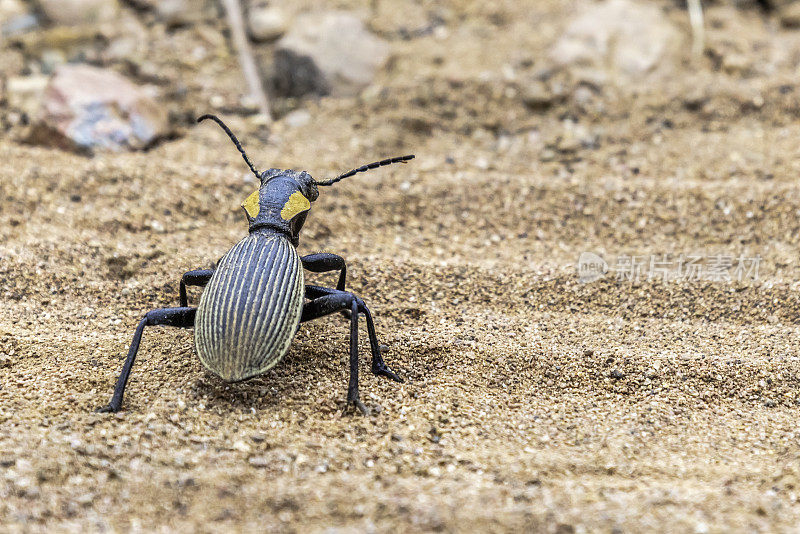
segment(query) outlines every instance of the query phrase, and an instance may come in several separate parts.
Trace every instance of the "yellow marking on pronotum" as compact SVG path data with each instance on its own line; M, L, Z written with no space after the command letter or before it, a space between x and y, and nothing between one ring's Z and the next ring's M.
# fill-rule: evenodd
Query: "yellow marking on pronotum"
M297 191L291 194L280 213L282 218L287 221L291 219L297 214L310 209L311 205L309 200L299 192Z
M248 215L252 218L256 218L259 213L260 209L259 200L259 189L250 194L246 199L241 205L246 211Z

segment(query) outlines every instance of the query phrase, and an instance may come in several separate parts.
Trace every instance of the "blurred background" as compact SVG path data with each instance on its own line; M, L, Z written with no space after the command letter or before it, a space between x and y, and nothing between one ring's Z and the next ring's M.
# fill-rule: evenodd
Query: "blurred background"
M745 244L754 240L754 210L741 205L742 218L734 208L742 199L720 200L688 221L677 198L669 215L661 203L627 218L614 215L622 205L607 195L588 203L585 189L548 210L535 209L529 202L543 199L526 189L523 203L503 182L535 173L561 184L610 180L627 184L649 180L677 184L721 181L739 177L775 183L794 176L800 164L793 157L796 134L800 9L796 2L651 2L616 0L605 2L337 2L332 4L182 0L82 0L46 1L2 0L2 53L0 57L0 119L5 147L59 148L58 153L15 148L8 158L38 161L78 154L112 165L137 168L156 183L183 160L198 165L183 174L205 174L223 157L230 163L238 157L221 132L195 127L194 118L208 112L220 114L242 138L260 167L303 167L319 178L392 154L419 152L411 173L424 173L431 185L412 174L402 181L404 206L447 188L447 217L436 217L440 235L452 236L466 218L470 231L454 240L459 258L505 239L515 239L507 252L559 264L564 248L541 238L549 229L572 241L571 229L602 253L609 237L628 245L644 236L680 241L688 230L706 234L709 247L747 233ZM189 224L199 208L149 204L153 211L117 213L129 225L162 229ZM436 185L440 176L459 184L485 181L499 192L499 207L478 208L466 192ZM429 236L414 231L389 245L402 256L423 247L439 250L443 262L456 259ZM28 164L2 183L9 200L30 187ZM65 183L61 198L99 191L87 172L77 183ZM775 243L773 268L787 267L795 251ZM712 227L704 219L718 211L738 229ZM239 217L236 196L215 206L231 218ZM11 202L12 225L27 218L22 203ZM98 207L62 203L68 223L77 209L99 211ZM323 225L308 230L319 238L331 231ZM496 255L480 253L475 259L492 265ZM171 214L151 221L141 217L166 210ZM70 159L92 170L102 164ZM224 193L211 185L205 196ZM416 203L416 215L428 209Z
M313 530L336 526L361 531L539 530L553 532L673 530L689 532L790 530L800 525L797 422L800 385L800 264L800 157L800 1L611 0L527 1L0 0L0 467L0 524L23 530ZM216 124L194 122L204 113L216 113L237 133L257 168L303 168L319 180L384 157L415 153L417 159L351 178L321 192L304 228L299 253L331 251L348 259L348 285L371 306L388 363L407 380L401 387L363 373L361 390L371 418L340 416L346 381L346 328L336 317L302 326L287 359L261 378L230 386L205 373L193 353L191 331L158 328L146 334L122 414L108 418L91 412L107 402L137 320L149 309L177 305L178 280L186 270L209 267L247 232L241 202L258 186L236 150ZM722 278L678 276L676 257L732 258ZM616 258L669 259L674 277L619 276ZM736 258L760 259L757 275L735 279ZM608 269L579 280L579 256Z

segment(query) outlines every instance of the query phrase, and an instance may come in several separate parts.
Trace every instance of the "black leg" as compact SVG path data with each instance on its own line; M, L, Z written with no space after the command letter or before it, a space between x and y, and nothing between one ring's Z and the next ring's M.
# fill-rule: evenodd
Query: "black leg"
M303 322L334 313L340 309L346 309L344 305L342 308L328 310L326 306L337 303L337 299L348 298L341 295L350 295L359 303L359 313L364 314L366 320L372 356L371 370L373 374L386 377L398 382L402 382L401 378L386 365L382 357L371 313L362 300L351 293L313 285L305 285L305 298L311 300L304 308L301 320ZM308 306L316 300L324 296L332 296L337 297L330 301L320 301L319 306Z
M305 269L317 273L323 273L338 270L340 271L336 289L340 291L345 291L346 279L346 264L344 259L340 256L330 253L316 253L301 257L301 261ZM345 318L350 319L350 309L345 309L340 312Z
M306 299L311 300L319 299L319 297L333 295L338 295L343 292L339 291L339 290L316 285L306 284L305 287L305 291L304 295ZM327 315L334 312L324 313L321 308L319 312L322 314L315 317L310 317L306 320L310 320ZM303 317L305 317L306 312L304 308ZM302 318L300 322L304 322Z
M352 404L361 411L363 415L368 415L368 411L365 406L360 400L358 381L358 304L356 299L352 299L350 310L351 311L350 328L350 356L349 360L350 374L348 386L347 403L345 410Z
M319 253L307 255L300 258L305 269L316 273L322 273L339 270L340 272L336 288L340 291L345 291L346 273L346 267L345 260L340 256L330 253Z
M182 277L180 283L180 307L188 307L188 300L186 286L206 286L215 271L213 270L193 270L185 273Z
M305 297L312 300L304 305L301 322L304 322L325 316L343 310L349 310L351 314L351 359L350 382L348 390L348 402L352 401L353 394L358 398L357 357L353 351L357 351L357 322L359 313L364 315L366 319L372 356L371 371L376 375L384 376L398 382L402 382L401 378L388 367L383 360L377 338L371 313L363 301L351 293L318 286L306 285ZM357 362L354 375L353 360L354 356Z
M396 382L404 381L384 362L377 336L375 332L375 323L372 322L372 314L362 300L351 293L340 291L326 287L310 285L306 285L306 298L312 301L321 297L328 295L332 296L351 295L355 298L359 305L358 313L363 313L364 317L367 321L367 332L369 335L369 345L372 352L372 374L385 377L390 378ZM326 301L320 301L320 307L313 307L303 308L303 315L299 322L309 321L335 312L337 310L325 311L323 304Z
M168 308L153 310L147 313L136 328L128 354L121 373L116 384L112 398L109 404L96 410L100 412L117 412L121 408L124 392L140 343L145 326L163 325L186 328L194 326L196 308L181 307L179 308Z

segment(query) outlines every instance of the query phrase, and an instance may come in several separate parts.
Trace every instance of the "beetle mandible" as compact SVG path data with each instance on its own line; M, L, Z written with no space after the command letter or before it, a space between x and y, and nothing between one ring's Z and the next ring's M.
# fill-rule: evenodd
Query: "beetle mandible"
M212 119L227 133L251 170L260 179L260 187L242 203L249 223L249 234L223 256L214 270L192 270L182 276L179 293L180 307L158 309L148 312L138 324L110 403L97 411L116 412L121 408L125 388L146 326L164 325L186 328L194 327L195 349L202 364L225 381L238 382L264 373L284 358L300 323L341 311L350 321L349 377L347 406L353 405L366 415L367 409L359 399L358 376L358 315L365 316L372 356L371 373L402 382L399 376L384 363L370 311L360 298L345 290L346 266L343 258L335 254L319 253L300 257L296 251L300 232L313 202L318 198L318 186L329 186L355 174L382 166L413 159L414 155L395 157L361 166L327 181L317 182L305 171L272 169L262 172L256 170L233 132L215 115L202 115L197 121ZM316 273L340 271L336 289L304 284L303 268ZM187 286L204 286L198 307L188 307Z

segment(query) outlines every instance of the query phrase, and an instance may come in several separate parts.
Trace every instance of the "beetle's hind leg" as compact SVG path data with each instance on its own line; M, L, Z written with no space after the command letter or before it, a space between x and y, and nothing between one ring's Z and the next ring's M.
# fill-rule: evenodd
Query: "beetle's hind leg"
M188 328L194 326L196 307L180 307L178 308L168 308L152 310L143 317L136 329L121 373L117 381L112 398L109 404L96 410L100 412L116 412L120 410L122 403L125 389L134 362L136 357L145 326L152 326L161 325Z
M360 400L358 378L358 306L356 299L352 299L350 310L351 314L350 323L350 346L349 369L350 373L348 385L347 404L345 411L352 404L361 411L363 415L368 415L369 412L364 404Z
M398 382L402 382L401 378L388 367L383 360L377 338L371 313L363 301L351 293L318 286L307 285L305 295L310 301L305 304L302 312L301 323L344 310L350 311L350 377L348 389L348 405L353 404L365 413L365 408L359 400L358 379L358 315L363 314L366 320L372 356L372 362L371 369L373 374L387 377Z
M386 377L398 382L404 381L386 365L383 359L377 337L371 312L363 301L351 293L313 285L306 285L305 292L305 297L311 301L304 308L301 322L303 322L327 315L339 310L344 310L350 312L349 299L355 299L358 304L358 311L364 315L366 321L372 356L371 370L373 374ZM326 310L326 306L335 306L337 302L340 308ZM317 304L313 302L323 297L330 297L329 299L321 300Z

